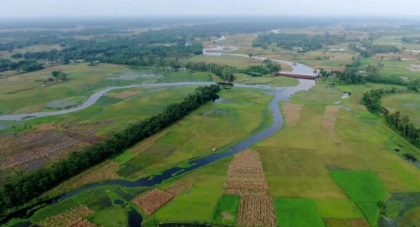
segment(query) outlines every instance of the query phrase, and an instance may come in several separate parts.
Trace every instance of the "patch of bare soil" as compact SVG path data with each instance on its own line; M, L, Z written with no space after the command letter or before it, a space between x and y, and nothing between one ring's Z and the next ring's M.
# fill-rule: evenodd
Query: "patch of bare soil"
M407 69L414 72L420 72L420 65L414 64L409 66L408 65Z
M157 189L153 189L152 191L148 192L133 200L133 203L137 205L146 215L150 215L152 214L161 207L165 205L168 202L174 197L174 195L165 191Z
M121 99L129 98L130 97L143 93L143 91L123 91L119 93L111 93L107 94L107 96Z
M85 206L81 206L76 208L67 211L63 213L49 217L45 219L39 223L41 226L48 227L62 227L71 226L76 223L84 221L83 220L83 218L88 216L94 213L95 212L91 210L87 207Z
M296 126L300 119L300 114L303 109L304 106L299 104L284 103L282 107L283 112L285 116L286 124L289 126Z
M324 113L323 120L322 124L324 129L330 130L335 128L335 126L338 115L340 108L337 106L326 106L325 112Z

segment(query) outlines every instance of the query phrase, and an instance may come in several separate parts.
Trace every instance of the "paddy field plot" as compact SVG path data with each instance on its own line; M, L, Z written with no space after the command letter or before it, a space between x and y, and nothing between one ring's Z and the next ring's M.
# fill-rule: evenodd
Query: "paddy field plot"
M231 158L218 161L179 178L182 181L191 184L191 187L171 200L152 215L145 220L144 226L153 226L153 223L164 223L169 221L172 223L213 223L213 219L227 223L233 221L229 215L235 218L235 211L237 205L228 204L226 208L223 204L223 200L227 200L230 202L239 202L237 198L221 198L223 191L223 187ZM222 219L218 219L217 209L222 210ZM226 212L224 217L227 219L223 219L223 211L227 211Z
M231 195L223 194L219 200L215 211L213 220L215 223L224 224L230 224L235 225L237 221L237 217L240 199L240 195Z
M392 113L398 111L399 111L404 115L408 115L410 119L410 121L414 123L416 126L420 126L420 96L419 94L411 93L407 93L405 94L399 94L387 96L382 99L382 105L386 108Z
M399 153L395 152L394 147L415 155L418 150L396 134L383 123L380 118L373 116L362 110L357 109L361 95L368 90L375 88L388 88L390 85L373 85L328 87L321 82L307 92L303 92L293 95L290 103L305 105L300 114L299 123L295 126L285 125L280 132L254 146L255 151L259 151L270 194L274 199L275 208L277 199L289 199L304 198L314 204L313 213L320 217L325 226L374 226L378 224L380 214L379 201L386 202L388 193L418 192L420 188L417 182L420 180L420 171L417 167L401 158ZM335 127L325 131L323 126L324 116L327 106L334 106L337 100L342 100L342 105L350 110L340 108L340 112L335 112ZM347 99L340 99L344 91L349 91L353 94ZM351 187L347 187L341 180L346 178ZM277 221L281 220L282 216L277 213ZM340 178L340 174L347 175ZM282 217L286 220L291 217Z
M276 214L277 218L277 226L303 227L311 226L316 227L324 227L324 224L321 218L313 201L309 199L297 198L278 198L274 197L273 200Z

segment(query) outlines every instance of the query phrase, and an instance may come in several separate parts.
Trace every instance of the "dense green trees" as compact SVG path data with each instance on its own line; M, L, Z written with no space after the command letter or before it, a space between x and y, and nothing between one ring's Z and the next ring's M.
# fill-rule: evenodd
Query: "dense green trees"
M409 116L407 115L403 115L398 111L395 112L385 116L386 121L398 132L413 144L416 146L420 148L420 128L416 128L414 124L410 122Z
M50 167L38 169L11 183L4 185L0 190L0 210L5 211L6 209L21 205L40 195L63 181L104 160L120 153L144 139L169 126L182 118L208 101L213 100L215 93L220 92L220 87L216 85L212 85L207 87L200 87L193 93L184 98L180 103L167 106L162 112L145 120L130 126L121 132L117 132L109 136L102 142L86 148L80 152L74 152L66 159L56 162Z
M185 68L195 71L205 71L213 73L219 77L227 82L232 82L234 79L233 73L237 71L238 70L233 67L225 65L221 65L213 63L208 63L210 64L199 62L190 62L186 63Z
M380 62L376 65L367 65L366 68L363 68L359 59L355 58L351 64L347 64L344 71L331 71L329 72L323 69L320 69L319 76L325 78L337 78L339 84L365 84L366 82L388 84L400 85L404 86L409 85L403 80L397 76L385 77L380 75L380 70L384 67ZM420 83L411 82L411 90L414 90L420 88Z
M363 48L353 43L349 44L349 49L357 52L363 57L368 58L376 54L381 53L399 53L400 51L396 46L392 45L381 45L373 44L370 42L366 41L362 43Z
M368 92L363 95L363 100L364 104L370 112L378 114L382 114L386 115L390 112L389 111L381 105L381 99L384 94L393 94L401 92L395 88L393 88L389 90L381 89L374 89Z
M396 131L404 137L414 145L420 148L420 128L416 128L414 124L410 122L409 115L402 115L398 110L394 113L390 113L386 108L381 105L381 99L383 95L388 94L393 94L401 92L395 88L393 88L389 90L379 89L374 89L364 94L362 100L364 104L370 112L377 114L384 115L387 123Z
M420 44L420 37L405 37L405 36L401 38L401 41L405 43L407 43Z
M17 70L21 72L29 72L38 70L43 69L43 68L42 64L35 62L37 61L31 60L21 60L17 62L8 60L9 59L1 59L0 57L0 72L11 70Z
M259 35L257 39L253 43L253 47L260 47L267 48L267 46L271 44L275 44L279 47L281 47L284 49L291 50L295 49L298 52L304 52L321 49L327 45L333 45L345 41L345 36L329 35L328 33L322 36L318 35L313 36L302 34L286 34L271 33L267 34L263 34Z
M55 78L55 80L62 81L67 81L68 79L66 74L61 71L54 71L50 74L52 74L53 78Z

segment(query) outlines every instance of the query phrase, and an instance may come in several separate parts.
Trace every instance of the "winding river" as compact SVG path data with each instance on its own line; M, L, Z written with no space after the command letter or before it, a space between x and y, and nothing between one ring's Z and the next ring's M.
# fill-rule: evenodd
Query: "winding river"
M83 188L78 189L38 205L36 209L28 209L17 212L5 218L5 221L15 217L28 218L37 210L43 207L55 204L62 200L72 197L90 189L105 186L117 185L127 187L151 187L161 183L165 180L170 179L173 175L186 173L226 157L231 156L265 139L270 137L279 131L285 123L279 107L279 101L288 101L290 96L300 91L306 91L315 85L315 81L311 80L299 80L299 85L295 87L274 87L263 85L251 85L235 84L235 87L264 89L272 91L274 97L269 105L269 109L272 115L272 125L258 133L251 136L227 148L222 153L215 153L190 161L188 167L173 167L166 170L160 174L142 178L136 181L116 180L101 183L97 183ZM24 114L6 115L0 116L0 120L19 121L24 120L28 117L33 118L59 115L78 111L87 108L95 103L103 95L110 91L115 89L139 87L144 88L154 87L187 86L200 86L214 84L211 82L183 82L181 83L169 83L141 85L134 85L119 87L110 87L95 93L89 97L89 99L80 106L75 108L59 111L30 113ZM300 64L294 64L290 62L271 59L273 61L285 63L293 67L292 72L306 74L313 74L313 69L307 66ZM250 57L246 55L229 54L210 52L204 49L203 54L222 56L226 55L242 57ZM254 57L263 60L266 58Z

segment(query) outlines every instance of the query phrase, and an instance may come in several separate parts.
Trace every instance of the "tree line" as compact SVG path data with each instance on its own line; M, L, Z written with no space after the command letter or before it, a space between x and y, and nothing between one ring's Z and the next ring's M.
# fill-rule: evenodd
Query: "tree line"
M313 50L317 50L321 49L325 46L337 44L345 41L345 37L343 34L342 36L326 34L324 35L316 35L312 36L304 34L283 34L272 33L268 34L260 34L257 38L253 43L253 47L258 47L267 48L268 45L275 44L279 47L288 50L292 50L297 47L297 52L305 52Z
M238 71L252 76L262 76L268 74L274 74L282 70L282 66L274 62L269 59L266 59L263 61L264 65L249 66L248 68L241 70Z
M346 64L344 71L336 71L338 70L327 71L321 68L318 76L324 78L336 78L338 84L344 84L348 85L355 84L364 84L367 82L373 83L392 84L396 85L407 86L409 90L419 90L420 86L420 80L414 80L409 82L403 81L400 77L396 76L385 77L380 75L380 72L383 67L383 64L379 63L375 65L370 64L363 68L360 59L356 57L351 64Z
M399 53L400 51L396 46L392 45L381 45L373 44L368 41L364 41L366 42L362 42L362 47L359 46L354 43L349 44L349 49L358 52L362 57L367 58L368 58L376 54L383 53Z
M216 75L222 79L227 82L231 82L235 79L233 74L238 71L237 70L236 68L230 66L217 64L213 63L193 62L188 62L185 64L185 68L190 70L197 71L205 71L210 72Z
M374 89L364 94L362 100L363 103L370 112L384 116L386 121L391 127L395 131L401 135L414 145L420 148L420 128L416 128L416 127L410 120L408 115L402 115L399 110L394 113L390 113L386 108L382 106L381 101L382 96L388 94L393 94L403 92L400 90L395 89L397 88L393 88L389 90L381 89ZM409 155L405 158L415 161L415 157Z
M48 167L38 169L18 179L14 182L5 184L0 190L0 210L4 213L7 209L22 205L39 196L43 193L69 178L109 158L121 153L133 145L167 127L174 123L214 98L215 94L220 91L220 87L215 84L210 86L197 88L194 92L183 99L180 103L169 105L160 113L138 123L133 124L122 131L111 134L102 142L86 148L79 152L74 152L70 154L68 158L59 161Z
M405 43L407 43L420 44L420 37L405 37L405 36L401 38L401 41Z
M13 61L6 59L1 59L0 57L0 72L2 72L10 70L16 70L19 72L17 73L24 72L28 72L40 70L44 68L43 65L34 60L27 60Z

